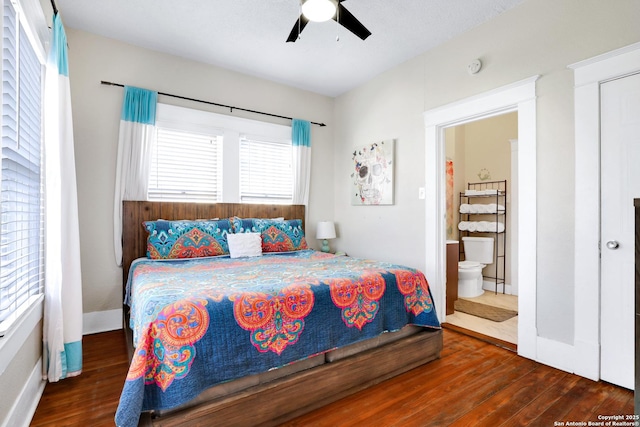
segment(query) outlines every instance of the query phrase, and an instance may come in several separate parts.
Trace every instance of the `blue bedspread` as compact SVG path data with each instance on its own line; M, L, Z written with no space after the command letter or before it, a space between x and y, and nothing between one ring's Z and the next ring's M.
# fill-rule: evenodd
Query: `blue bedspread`
M227 257L193 259L167 262L142 259L132 263L128 286L131 297L131 322L136 348L115 417L117 426L136 427L141 411L171 408L187 402L212 385L287 365L299 360L387 332L398 330L408 324L440 328L426 279L421 272L402 266L304 250L294 253L235 259Z

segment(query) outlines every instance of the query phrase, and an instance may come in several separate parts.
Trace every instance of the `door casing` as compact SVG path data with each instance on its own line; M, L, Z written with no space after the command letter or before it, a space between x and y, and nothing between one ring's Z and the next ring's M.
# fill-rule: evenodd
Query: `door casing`
M517 257L514 261L518 266L518 355L535 360L537 355L536 302L536 257L537 253L536 234L536 104L535 87L538 75L467 99L424 112L426 145L425 173L426 205L426 274L432 283L441 284L432 288L437 307L446 307L445 254L445 171L444 132L446 128L514 111L518 112L518 191L519 201L517 224L519 241ZM445 310L439 310L438 315L442 323L445 319Z

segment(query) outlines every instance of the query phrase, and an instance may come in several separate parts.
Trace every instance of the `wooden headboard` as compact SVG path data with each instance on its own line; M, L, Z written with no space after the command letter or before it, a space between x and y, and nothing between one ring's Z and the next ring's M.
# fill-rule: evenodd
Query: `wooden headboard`
M142 221L162 219L169 220L219 218L228 218L234 216L245 218L268 218L283 217L287 219L302 219L304 230L305 205L274 205L252 204L226 203L206 204L202 203L172 202L123 201L123 292L128 277L130 265L135 259L146 256L146 249L147 233L142 226Z

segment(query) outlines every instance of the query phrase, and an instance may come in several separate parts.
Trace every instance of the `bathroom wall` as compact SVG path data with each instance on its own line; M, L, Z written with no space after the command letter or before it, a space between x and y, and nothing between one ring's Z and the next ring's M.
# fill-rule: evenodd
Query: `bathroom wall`
M511 178L511 149L509 139L517 139L517 112L510 113L462 125L465 129L464 138L466 145L466 176L469 182L494 181L506 179L508 182ZM511 189L508 185L508 194Z
M460 202L459 195L466 188L468 182L478 182L507 180L507 193L506 240L506 247L503 247L503 237L498 238L498 251L505 254L505 281L506 285L511 285L511 240L513 235L510 212L512 212L511 199L512 193L511 178L511 140L517 138L517 112L506 114L446 129L445 134L445 143L446 157L454 162L454 199L453 208L454 228L453 233L447 233L447 238L459 240L457 226L459 219L458 211ZM502 268L502 264L494 264L486 268L483 272L485 276L496 276L496 267ZM495 290L495 281L488 279L484 289ZM495 234L482 234L478 233L473 236L482 236L495 237ZM477 220L492 221L491 217ZM448 209L447 218L452 216ZM497 291L503 291L500 284ZM511 292L508 286L506 292Z

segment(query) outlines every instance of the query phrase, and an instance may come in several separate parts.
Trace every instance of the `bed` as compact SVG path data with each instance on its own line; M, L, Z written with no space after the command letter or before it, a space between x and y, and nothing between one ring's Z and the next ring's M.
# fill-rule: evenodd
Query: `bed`
M138 425L276 425L440 357L442 335L426 280L420 271L397 265L328 254L308 249L304 240L304 206L229 204L201 204L125 201L123 205L123 291L126 334L132 360L116 415L116 424L126 427ZM244 233L241 240L260 238L263 254L253 257L235 257L234 250L230 255L147 260L147 237L166 222L199 219L212 223L221 235ZM283 239L272 227L289 230ZM159 254L170 250L158 244Z

